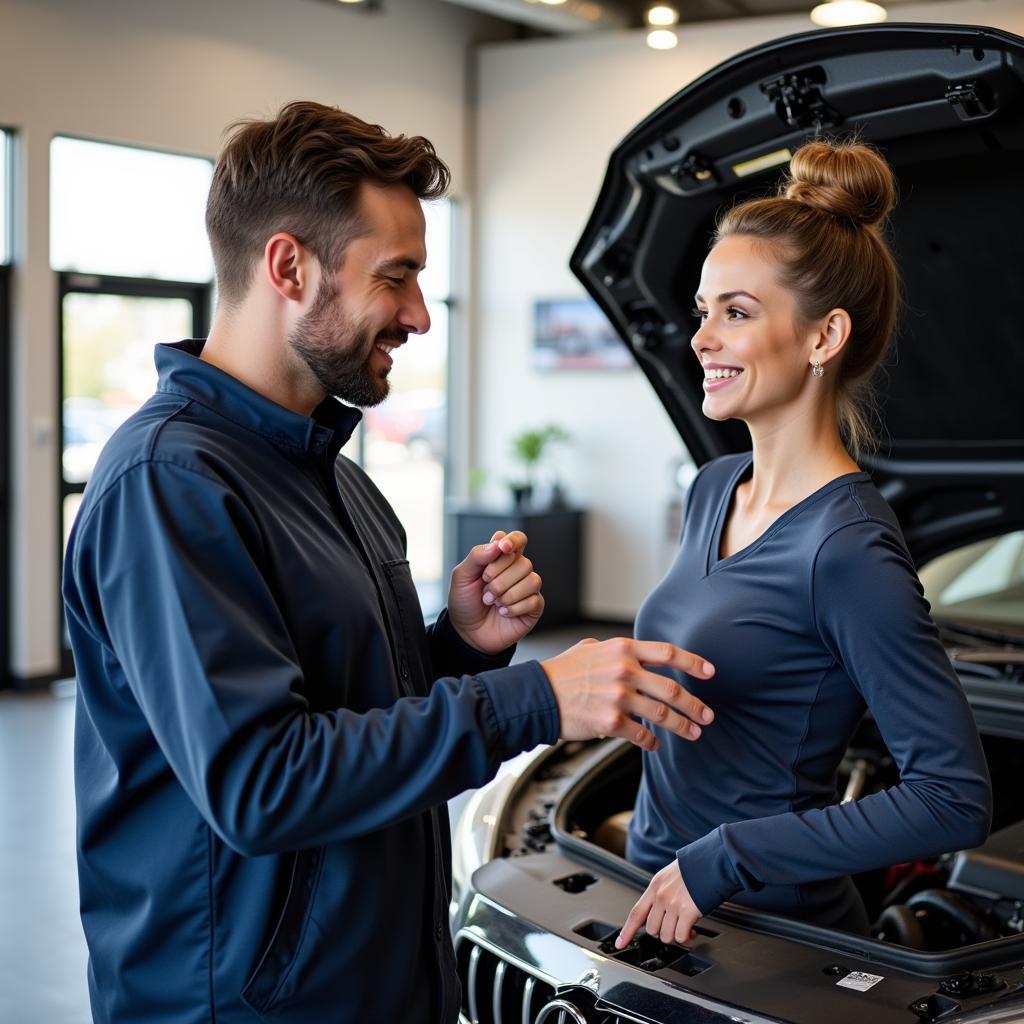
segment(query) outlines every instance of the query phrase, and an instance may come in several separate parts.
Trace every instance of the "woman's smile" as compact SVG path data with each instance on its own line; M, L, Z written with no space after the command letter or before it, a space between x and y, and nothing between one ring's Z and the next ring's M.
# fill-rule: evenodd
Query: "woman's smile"
M704 390L709 393L721 390L735 381L743 373L742 369L731 367L718 367L713 365L704 367L705 373L703 384Z

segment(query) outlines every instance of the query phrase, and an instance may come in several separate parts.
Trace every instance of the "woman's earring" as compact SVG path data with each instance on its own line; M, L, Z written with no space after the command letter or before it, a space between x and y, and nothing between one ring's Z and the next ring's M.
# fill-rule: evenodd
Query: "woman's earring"
M815 360L813 363L812 374L816 377L822 377L824 374L824 369L820 361Z

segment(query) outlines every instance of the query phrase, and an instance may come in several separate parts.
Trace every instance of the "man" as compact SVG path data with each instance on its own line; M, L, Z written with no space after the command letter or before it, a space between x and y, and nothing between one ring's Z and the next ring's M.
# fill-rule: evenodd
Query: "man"
M366 474L337 454L362 414L386 396L388 372L402 345L430 324L416 278L426 259L421 201L443 193L449 173L424 138L395 137L334 108L293 102L272 121L237 124L215 171L207 213L221 302L208 340L157 346L158 391L114 436L97 463L70 541L65 569L65 602L79 680L75 754L82 919L90 950L89 985L96 1022L451 1022L457 1018L459 991L447 921L450 857L445 801L490 779L502 760L539 743L614 733L651 750L655 742L642 718L691 736L710 713L672 680L640 665L710 675L700 658L668 645L588 641L549 661L508 667L514 645L541 615L540 579L526 558L522 533L500 534L473 549L453 572L447 610L425 629L409 572L402 526Z

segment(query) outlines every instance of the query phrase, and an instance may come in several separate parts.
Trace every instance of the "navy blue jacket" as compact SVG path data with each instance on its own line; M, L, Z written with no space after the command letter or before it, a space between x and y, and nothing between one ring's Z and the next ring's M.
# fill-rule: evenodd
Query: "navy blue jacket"
M460 997L449 930L450 850L445 800L490 779L502 759L558 737L558 711L546 676L536 662L504 668L512 654L490 658L463 644L444 614L426 629L405 556L405 534L388 504L364 472L338 454L360 416L331 398L308 417L291 413L197 358L202 342L157 347L158 392L112 437L92 474L67 550L64 593L78 682L75 753L81 911L90 952L89 983L95 1022L421 1022L455 1021Z
M722 560L719 549L728 509L737 485L751 474L752 458L748 453L721 457L704 465L689 490L680 549L668 574L649 596L637 616L638 638L666 640L702 654L717 667L713 680L679 679L717 713L696 744L660 730L661 749L644 757L644 774L629 837L628 857L655 872L676 858L695 904L707 914L725 899L826 924L864 932L869 922L849 874L983 843L991 820L991 792L986 762L969 706L938 636L895 515L864 471L841 475L789 509L752 543ZM836 769L867 705L900 771L900 784L845 804L838 803Z

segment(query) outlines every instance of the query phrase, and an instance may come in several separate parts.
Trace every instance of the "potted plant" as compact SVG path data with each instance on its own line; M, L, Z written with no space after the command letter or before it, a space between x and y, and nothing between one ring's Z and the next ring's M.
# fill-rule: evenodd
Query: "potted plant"
M512 455L523 468L523 476L508 481L514 504L519 509L530 503L536 483L536 471L545 454L552 444L569 440L570 434L557 424L549 424L542 428L523 431L511 439Z

